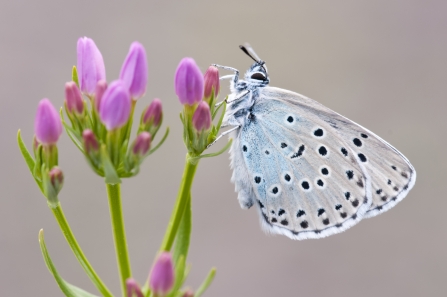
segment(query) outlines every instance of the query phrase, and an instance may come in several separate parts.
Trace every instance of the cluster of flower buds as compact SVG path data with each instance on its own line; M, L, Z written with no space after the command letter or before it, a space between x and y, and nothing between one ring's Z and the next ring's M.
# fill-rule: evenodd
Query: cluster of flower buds
M223 112L217 126L211 125L217 113L215 109L215 102L220 90L219 75L218 70L215 66L210 66L204 76L192 58L183 58L179 64L175 76L175 90L181 104L185 105L181 118L184 128L184 141L189 153L193 156L199 156L216 137L221 125Z
M141 117L141 121L136 138L130 146L130 135L136 101L145 94L146 90L148 73L146 53L144 48L139 42L133 42L122 66L119 78L107 84L104 62L101 53L92 39L85 37L78 39L77 50L77 66L73 67L73 81L65 83L65 111L70 122L68 125L62 117L62 122L72 140L85 155L90 165L97 174L105 177L107 183L119 183L121 177L129 177L138 173L140 164L150 152L151 143L162 122L162 108L160 99L156 99L146 108ZM90 108L83 98L87 98L90 103Z
M33 144L34 160L33 176L47 198L48 202L51 207L57 206L58 202L58 194L62 188L63 184L63 173L58 166L58 155L57 142L62 132L62 126L59 114L57 111L48 99L42 99L39 103L35 119L35 132Z

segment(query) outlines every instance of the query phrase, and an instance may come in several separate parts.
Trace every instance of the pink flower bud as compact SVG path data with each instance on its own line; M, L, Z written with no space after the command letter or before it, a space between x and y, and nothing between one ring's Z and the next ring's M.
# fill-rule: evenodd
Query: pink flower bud
M134 279L130 278L126 280L127 293L127 297L142 297L144 296L138 284Z
M162 252L158 257L155 262L152 268L149 279L149 285L151 289L154 294L160 296L164 296L170 291L173 286L174 282L174 269L172 261L172 255L168 252Z
M82 135L83 139L84 147L85 152L89 154L94 153L99 151L99 144L94 134L91 130L87 129L83 131Z
M58 168L60 167L53 167L49 173L50 181L51 184L58 193L59 191L62 187L64 179L63 172Z
M121 80L117 80L112 82L105 92L101 100L100 108L99 112L101 120L109 131L115 129L122 127L128 120L130 115L131 107L131 101L129 92L125 84Z
M199 68L191 57L182 59L177 68L175 75L175 90L181 104L185 104L192 105L202 100L204 90L203 89L204 83L202 74Z
M151 136L150 133L144 131L139 134L134 142L132 149L133 154L141 156L144 156L148 151L150 147L151 140Z
M80 91L75 82L71 81L72 82L67 82L65 85L65 99L67 108L69 113L77 112L78 114L82 114L84 109L84 102L82 98L82 95Z
M162 105L161 101L157 98L151 102L151 103L145 111L143 115L142 123L145 124L150 124L150 123L155 126L157 126L160 124L162 117Z
M95 93L95 107L98 112L100 108L100 105L103 95L107 88L107 82L104 80L99 80L96 86Z
M106 78L105 68L103 58L99 50L96 45L92 39L86 37L78 38L77 47L77 68L79 83L81 90L85 93L91 95L95 92L96 85L99 80L105 80Z
M35 119L35 134L38 141L39 142L45 145L55 144L58 140L62 132L62 124L60 119L59 114L49 100L45 98L40 101L38 107Z
M192 118L192 123L195 130L199 132L210 129L211 123L211 115L209 106L206 102L202 101L203 102L200 102L195 111Z
M120 75L120 79L125 83L128 88L132 98L137 99L141 97L145 93L146 89L148 73L146 53L144 47L138 42L133 42L130 47L129 52L127 56L121 69Z
M212 91L214 88L214 97L217 97L220 90L220 85L218 68L214 66L210 66L206 72L204 76L204 86L205 84L204 91L204 97L206 98L210 98L211 96Z
M183 294L182 297L194 297L194 293L191 289L187 289Z

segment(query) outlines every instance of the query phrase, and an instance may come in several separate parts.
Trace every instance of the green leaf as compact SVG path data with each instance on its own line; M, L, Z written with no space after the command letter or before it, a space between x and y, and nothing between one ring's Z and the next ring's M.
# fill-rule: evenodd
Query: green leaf
M75 130L66 123L63 114L63 110L61 107L60 111L60 115L62 123L69 137L79 150L84 154L85 154L82 142L81 143L81 138Z
M72 81L74 81L78 87L79 89L79 86L78 75L76 66L73 66L72 71Z
M87 292L82 289L68 283L64 280L62 278L58 273L48 253L44 239L44 233L42 228L39 233L39 242L42 254L44 258L47 267L50 272L53 276L62 292L63 292L65 296L70 297L95 297L97 296Z
M121 181L111 161L107 152L107 149L105 145L101 145L101 158L104 171L105 178L105 182L108 184L119 184L122 182Z
M35 163L34 159L29 152L25 145L21 136L21 131L19 128L17 135L17 140L19 148L24 159L32 175L40 190L44 193L42 185L42 182L37 180L34 176L34 171Z
M226 109L226 103L224 100L224 103L220 106L222 106L223 104L224 108L219 119L217 126L217 133L219 132L222 124Z
M223 153L230 147L232 143L232 139L230 139L228 143L220 150L218 152L202 155L195 157L190 157L188 161L193 163L198 162L199 159L203 158L207 158L217 156Z
M170 131L169 126L168 128L167 126L166 131L164 135L158 144L147 153L147 155L149 155L155 152L164 142L168 136Z
M215 110L214 111L212 115L212 116L213 121L217 113L223 104L226 104L226 102L228 98L228 96L226 96L225 100L219 103L215 104L216 105L219 104ZM225 111L225 109L223 112L224 115ZM217 106L214 106L214 107L215 108Z
M216 272L216 268L212 268L208 275L200 287L199 287L194 295L194 297L198 297L202 295L209 286L213 280L215 276Z
M21 136L21 131L19 128L17 135L18 147L19 145L20 150L25 161L26 162L31 173L33 172L35 163L33 158L26 147Z

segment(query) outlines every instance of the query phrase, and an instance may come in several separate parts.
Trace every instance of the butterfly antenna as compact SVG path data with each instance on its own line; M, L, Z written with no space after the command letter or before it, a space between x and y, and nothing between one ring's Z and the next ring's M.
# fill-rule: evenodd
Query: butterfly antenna
M239 46L242 51L248 56L256 62L260 63L262 61L259 58L257 59L254 57L253 56L247 49L244 45L241 45ZM257 56L255 53L254 55L257 57ZM248 48L251 49L251 47Z

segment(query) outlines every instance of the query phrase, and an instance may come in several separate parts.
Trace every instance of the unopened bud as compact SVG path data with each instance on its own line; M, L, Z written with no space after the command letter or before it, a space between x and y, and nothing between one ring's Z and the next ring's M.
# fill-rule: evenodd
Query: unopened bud
M101 120L109 131L120 128L126 124L129 118L131 111L131 101L130 94L128 90L126 85L120 80L116 80L112 82L105 92L101 100L99 112Z
M184 104L192 105L201 101L203 96L203 84L204 86L203 76L199 68L195 62L192 58L183 58L179 64L176 71L174 84L175 86L175 90L181 104L186 105Z
M209 105L204 101L203 101L198 104L197 109L196 109L192 118L192 122L193 126L196 131L201 132L204 130L208 130L210 128L211 124L211 115Z
M161 125L163 116L162 109L162 105L161 101L157 98L151 102L151 103L143 112L141 118L141 123L140 130L142 130L146 131L150 133L152 137L155 137L155 135Z
M86 37L78 38L77 49L77 67L79 83L81 90L85 93L90 95L94 93L97 82L101 80L105 80L106 78L105 68L103 58L99 50L96 45L92 39Z
M100 106L103 95L107 88L107 82L104 80L99 80L96 86L95 95L95 107L98 112L100 107Z
M210 66L206 72L204 76L204 96L206 101L209 102L210 99L212 95L213 90L214 92L214 98L217 97L220 90L220 85L218 68L214 66Z
M125 60L120 73L120 78L125 84L128 88L132 98L135 100L141 97L145 93L146 89L148 73L147 60L146 56L146 52L142 44L138 42L133 42L130 47L129 52Z
M130 278L126 280L127 293L127 297L142 297L144 296L138 284L134 279Z
M99 144L96 138L94 133L91 130L87 129L83 131L82 138L83 136L84 149L88 155L89 154L95 153L99 151Z
M187 289L183 294L182 297L194 297L194 293L191 289Z
M174 270L171 253L167 252L162 252L157 258L152 268L149 278L149 285L153 293L157 296L164 296L170 291L173 286L175 277Z
M50 181L50 182L57 194L60 191L63 185L64 178L63 173L59 168L60 167L53 167L49 173Z
M150 133L144 131L139 134L133 144L132 151L133 155L144 156L149 150L151 141L151 137Z
M55 144L58 140L62 132L62 125L60 117L58 112L51 103L48 99L42 99L39 103L35 119L35 123L34 127L36 136L38 141L44 145L48 145Z
M84 103L82 97L82 95L78 87L75 82L71 81L72 82L67 82L65 85L65 99L67 110L70 113L77 112L75 113L82 114L84 110Z

